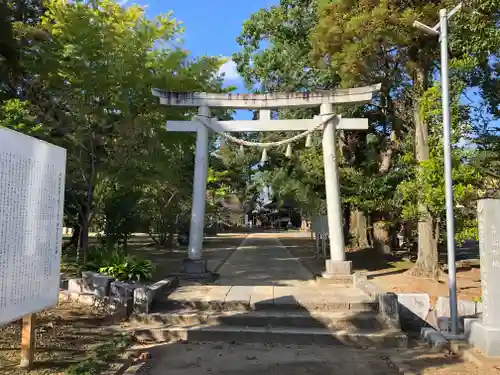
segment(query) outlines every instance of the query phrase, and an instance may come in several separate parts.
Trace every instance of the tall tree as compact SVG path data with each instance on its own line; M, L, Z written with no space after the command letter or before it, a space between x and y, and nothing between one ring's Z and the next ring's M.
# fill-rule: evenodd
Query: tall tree
M155 193L159 205L166 192L158 187L167 184L173 192L184 183L178 176L179 170L168 165L176 159L179 169L192 167L192 161L182 156L192 155L193 137L189 135L166 136L165 119L189 116L185 111L163 108L151 94L152 87L188 91L220 91L222 81L215 75L222 62L219 58L201 57L192 60L176 41L182 27L168 14L151 19L146 18L143 8L135 5L125 8L110 0L68 2L63 0L51 0L36 31L43 30L44 41L35 40L23 45L20 51L23 68L29 73L18 90L23 94L20 106L10 106L10 114L2 119L19 129L19 118L24 117L26 125L42 127L45 138L68 149L66 206L66 216L81 234L79 243L83 249L87 249L89 228L98 224L96 217L104 214L103 228L116 239L119 228L122 241L136 224L135 212L139 204L151 202L151 193ZM28 23L17 29L18 39L35 31ZM121 205L119 197L123 200L132 199L131 206ZM179 152L179 157L173 158L175 152Z
M415 157L418 164L424 163L429 157L428 128L421 115L420 98L429 86L430 76L438 56L437 41L431 37L419 35L412 27L412 22L417 19L423 22L433 22L440 6L440 2L416 1L409 2L393 0L353 2L347 1L323 1L323 5L320 9L320 20L313 36L316 58L321 64L325 62L335 68L342 80L343 85L382 82L382 90L379 102L381 121L385 134L385 145L380 162L380 172L387 173L394 163L393 159L403 136L410 128L398 118L395 103L410 97L414 103L412 120L415 143ZM438 273L437 248L434 244L435 226L425 204L420 204L418 222L418 260L413 270L414 274L436 277Z
M431 25L438 21L438 11L441 7L450 9L457 4L447 1L400 1L386 0L357 2L343 1L324 1L320 11L320 20L313 39L317 60L334 66L345 83L356 81L382 81L383 87L379 104L386 108L382 113L391 129L390 141L384 153L386 160L381 166L392 164L388 159L397 151L407 154L408 149L403 141L403 136L410 131L414 133L415 176L420 185L430 189L428 193L438 186L424 177L437 172L430 165L442 165L442 154L435 154L440 144L429 142L436 130L430 134L430 126L436 126L436 110L430 111L428 97L434 90L428 91L433 84L433 78L439 65L437 38L424 35L411 28L413 21L417 20ZM438 248L441 218L433 200L422 194L415 194L419 198L417 203L418 235L418 260L412 272L417 275L438 277ZM483 38L486 34L488 41L477 41L476 50L460 48L454 52L460 56L460 49L469 56L475 56L482 66L491 66L488 62L492 55L491 45L497 37L498 25L498 12L492 2L488 2L474 17L472 25L479 31L476 37ZM458 180L455 189L456 195L464 199L467 194L460 190L475 178L463 170L456 176ZM467 15L457 19L463 37L471 29L471 19L468 14L472 10L470 4L466 4ZM467 120L467 115L460 111L455 113L457 124ZM455 85L455 99L464 93L463 85ZM458 137L465 137L469 131L457 125ZM404 112L410 107L408 100L413 103L411 120ZM461 180L459 176L462 172L468 177ZM472 9L481 2L473 1ZM469 43L457 42L469 47ZM440 99L434 95L433 100Z
M20 62L20 50L24 44L30 43L31 37L37 35L22 35L19 37L16 32L20 27L29 26L33 28L40 22L40 18L44 10L41 0L4 0L0 2L0 100L11 97L16 97L18 92L15 85L19 85L19 77L22 73L22 66Z
M349 86L384 81L395 80L400 62L388 56L380 62L377 70L355 79L340 68L346 65L344 59L350 55L344 53L331 59L332 64L318 64L311 56L319 57L319 49L311 35L316 29L316 34L320 34L318 22L322 8L318 9L316 1L303 1L283 0L276 6L256 12L244 25L243 31L238 40L243 50L233 56L249 87L259 84L262 91L305 91L329 89L342 85ZM378 172L371 162L375 160L381 173L387 173L391 168L393 144L389 138L395 111L391 95L386 95L385 101L381 101L378 106L369 106L337 109L345 116L368 116L372 121L374 132L379 135L376 143L371 142L367 151L367 143L363 136L357 134L341 133L339 139L341 166L347 169L342 174L343 198L346 208L352 207L357 216L371 215L384 217L376 214L386 208L387 195L396 188L382 183L375 198L373 189L366 189L366 195L362 195L347 186L357 186L361 183L369 187L374 186L358 177ZM278 180L275 192L294 186L293 192L298 195L296 201L305 202L313 196L324 200L324 179L322 173L322 165L321 148L305 149L301 146L293 145L300 150L292 168L288 162L281 166L282 173L273 174ZM315 111L306 109L298 111L280 111L278 115L282 118L311 118ZM358 232L357 240L365 245L366 227ZM348 14L339 13L334 17L344 17L349 18ZM395 180L399 176L390 176L389 181ZM337 27L344 34L343 24ZM346 224L349 220L349 210L347 210ZM362 204L368 201L372 202L372 205ZM374 147L378 150L373 158ZM374 177L370 181L380 181ZM379 59L385 56L381 53ZM283 178L287 179L285 184Z

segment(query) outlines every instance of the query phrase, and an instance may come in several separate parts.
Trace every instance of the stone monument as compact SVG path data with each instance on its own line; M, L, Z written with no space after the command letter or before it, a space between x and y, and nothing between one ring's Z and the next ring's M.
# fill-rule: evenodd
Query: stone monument
M481 277L483 313L482 320L472 322L470 327L469 342L489 356L500 356L500 199L485 199L478 201L478 215Z

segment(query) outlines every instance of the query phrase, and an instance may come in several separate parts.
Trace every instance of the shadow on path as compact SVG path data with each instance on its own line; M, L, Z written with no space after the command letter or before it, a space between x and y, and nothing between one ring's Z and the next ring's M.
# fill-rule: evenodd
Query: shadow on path
M293 256L290 251L285 248L278 239L261 233L255 233L249 235L238 248L226 261L218 270L220 276L217 285L238 285L242 286L277 285L299 285L308 283L314 280L313 274L303 266L299 259Z
M324 330L328 328L356 333L366 332L372 325L367 319L376 319L376 315L365 312L347 312L343 320L336 320L333 327L326 317L309 311L298 303L297 310L266 310L264 300L262 306L255 306L255 310L241 311L237 314L227 315L209 309L200 311L200 317L205 323L189 320L182 323L189 331L176 336L180 331L174 331L159 339L157 334L145 332L141 339L147 342L172 340L167 343L155 344L148 350L152 357L147 375L200 375L209 373L216 375L243 374L276 375L301 375L305 374L326 375L395 375L401 373L392 360L397 357L398 365L404 365L416 375L429 375L433 374L446 375L475 373L458 358L440 353L431 353L428 349L417 347L406 349L384 349L376 344L383 342L378 340L391 340L391 337L377 339L354 334L350 336L345 333L334 337ZM385 329L382 325L371 329L374 334ZM289 305L292 296L284 296L282 301ZM216 321L211 323L211 327L206 328L211 316L216 316ZM174 326L178 326L180 322L174 322ZM445 367L450 367L450 373Z

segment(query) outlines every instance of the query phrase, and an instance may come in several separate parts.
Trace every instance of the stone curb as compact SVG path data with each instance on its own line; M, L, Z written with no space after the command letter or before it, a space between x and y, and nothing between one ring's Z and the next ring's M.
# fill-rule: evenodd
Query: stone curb
M123 374L124 375L134 375L139 374L146 370L147 368L148 361L147 360L143 362L138 364L135 364L127 368Z
M379 303L378 309L380 317L393 327L401 328L401 324L397 296L395 293L387 292L375 284L369 281L365 273L359 272L355 272L353 276L353 286L360 289Z
M93 305L97 304L101 301L105 301L105 297L100 297L97 295L89 293L71 292L67 290L61 290L58 297L59 301L71 301L76 302L87 305ZM118 309L121 305L111 302L110 304L112 309Z
M378 285L373 282L368 280L366 274L357 271L354 275L355 286L362 290L372 298L378 300L380 306L379 311L384 318L395 323L397 322L404 331L419 332L424 327L431 326L437 328L437 322L428 321L432 314L430 299L429 295L425 293L398 293L388 292Z
M70 279L69 285L74 289L62 290L59 291L59 301L73 301L92 306L95 305L105 305L113 310L123 310L127 316L131 315L134 311L139 312L149 312L152 304L160 298L163 292L174 289L178 284L179 280L175 277L169 277L149 285L138 285L115 281L109 283L109 293L103 295L103 293L97 293L93 290L84 288L79 291L80 287L80 279Z
M476 316L483 312L483 306L482 302L477 301L463 300L457 300L458 315L461 317L469 317ZM444 297L442 296L437 299L434 309L438 318L443 317L450 317L450 301L449 297Z
M425 327L421 329L421 334L420 336L423 341L430 345L433 349L440 350L449 349L450 345L449 341L438 331L431 327Z
M120 368L115 371L111 373L107 372L100 374L103 375L134 375L139 374L146 370L147 368L148 361L146 360L135 364L131 361L128 363L123 364Z
M60 291L58 301L71 301L80 303L85 305L99 307L106 307L110 309L107 313L109 317L110 317L115 321L120 319L127 318L127 307L119 303L113 301L111 302L103 298L96 297L95 295L90 295L83 293L79 293L64 291Z

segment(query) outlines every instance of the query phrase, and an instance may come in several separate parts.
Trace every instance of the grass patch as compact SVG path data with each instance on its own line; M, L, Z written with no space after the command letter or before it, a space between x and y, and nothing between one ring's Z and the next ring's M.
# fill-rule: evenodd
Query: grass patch
M390 266L397 269L410 269L415 264L410 261L406 260L398 260L400 261L389 262Z
M90 356L86 359L68 368L65 375L98 375L101 371L107 367L110 361L116 358L127 350L128 347L132 344L133 340L129 335L120 335L107 342L100 345L96 346L90 350Z

